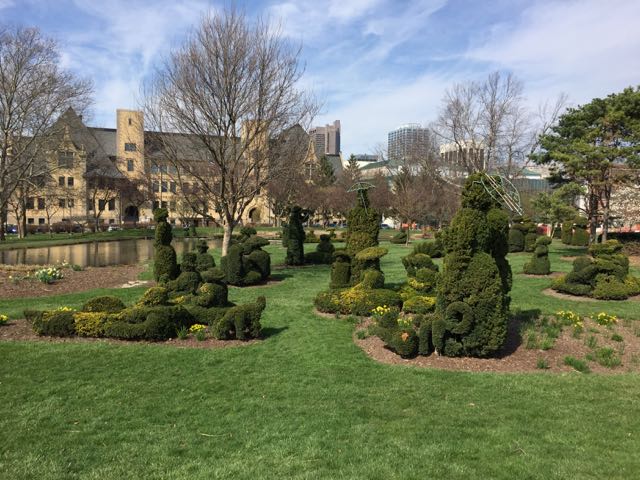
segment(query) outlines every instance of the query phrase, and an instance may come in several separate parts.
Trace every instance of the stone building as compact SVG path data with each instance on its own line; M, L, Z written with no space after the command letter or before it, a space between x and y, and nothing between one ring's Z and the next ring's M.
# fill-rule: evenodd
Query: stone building
M46 156L46 175L42 175L33 189L25 194L26 225L29 230L47 231L50 225L60 228L105 228L109 225L136 225L152 221L154 208L168 208L170 221L175 224L193 223L200 225L219 218L211 205L200 204L198 210L207 212L206 216L194 213L193 204L206 201L198 191L197 182L180 172L158 145L162 144L162 135L174 135L145 131L143 113L138 111L118 109L115 129L90 127L70 108L56 121L55 130L61 132ZM242 218L242 223L272 223L273 215L264 196L258 196L248 205ZM15 212L10 210L7 224L20 224ZM184 151L177 154L189 155Z

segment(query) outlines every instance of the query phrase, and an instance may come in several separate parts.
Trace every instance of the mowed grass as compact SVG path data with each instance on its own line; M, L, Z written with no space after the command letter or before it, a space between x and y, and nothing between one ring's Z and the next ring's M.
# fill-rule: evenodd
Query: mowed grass
M159 345L113 345L106 343L0 343L0 479L75 479L346 478L376 479L461 478L635 478L640 470L640 380L637 375L507 374L449 372L379 364L369 359L351 340L353 325L350 321L321 318L313 314L312 297L328 284L329 267L275 270L283 281L267 287L230 290L233 301L248 301L264 293L268 303L263 322L270 336L259 344L216 350L181 349ZM554 312L556 301L539 293L551 280L515 276L512 307ZM405 279L400 257L409 251L404 247L387 245L392 251L381 262L389 283ZM9 311L25 306L80 305L85 295L16 301ZM616 305L623 318L639 318L636 306L624 301ZM584 302L560 302L561 308L583 312L594 307ZM552 268L570 269L557 258L565 254L554 247ZM514 255L510 257L516 273L530 255ZM283 249L269 246L276 264L283 260ZM117 291L131 302L139 292ZM0 302L2 312L12 302Z

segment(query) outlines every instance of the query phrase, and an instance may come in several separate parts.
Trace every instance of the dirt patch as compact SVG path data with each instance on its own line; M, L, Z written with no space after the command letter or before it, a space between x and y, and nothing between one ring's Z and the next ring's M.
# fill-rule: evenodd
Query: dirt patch
M128 282L136 282L134 286L147 285L151 286L151 282L141 283L137 278L145 267L138 265L124 265L120 266L100 267L89 267L81 271L75 271L69 268L63 269L64 278L51 284L45 284L32 277L34 269L17 269L13 268L9 269L3 267L0 271L0 299L50 296L84 291L99 288L116 288L132 285Z
M197 348L212 349L233 347L250 345L259 342L259 338L246 341L234 340L219 340L210 338L200 341L195 338L191 335L184 339L171 339L162 342L132 341L112 339L81 337L55 337L39 336L32 330L31 326L27 320L22 319L20 320L12 320L8 323L0 327L0 341L32 341L50 343L103 343L119 345L145 344L167 346L177 348Z
M629 261L631 266L638 267L640 267L640 256L629 256Z
M557 278L562 276L566 274L562 272L551 272L551 273L547 275L543 275L529 274L522 273L516 274L519 276L530 278Z
M386 347L377 336L369 336L363 339L357 338L357 332L368 328L373 320L367 319L356 328L353 338L354 342L371 358L382 363L454 371L483 372L521 372L538 373L546 372L563 373L579 373L563 363L566 356L571 356L586 361L592 372L603 374L613 374L633 372L640 373L640 325L636 322L627 323L621 322L611 327L601 326L589 319L584 318L584 332L577 338L573 337L571 328L566 327L550 350L529 349L522 343L519 332L521 327L517 320L512 320L506 344L500 355L496 358L483 359L473 358L454 358L435 355L421 356L411 359L404 359ZM612 348L621 359L621 365L613 368L604 367L594 361L588 361L584 358L595 350L586 344L590 336L596 337L597 348ZM548 369L539 369L537 365L539 360L543 360L548 365ZM617 343L610 338L616 334L625 340Z

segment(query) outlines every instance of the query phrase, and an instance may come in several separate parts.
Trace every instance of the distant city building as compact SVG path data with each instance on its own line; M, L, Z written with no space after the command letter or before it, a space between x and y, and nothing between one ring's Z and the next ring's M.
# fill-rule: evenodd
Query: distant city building
M359 168L362 168L373 163L379 162L381 159L380 155L372 154L353 154L356 160Z
M323 127L315 127L311 129L309 133L315 146L316 154L319 158L323 155L339 155L341 150L340 141L340 120L335 120L332 124L328 124Z
M411 155L415 155L419 149L429 141L429 130L420 124L414 123L410 123L400 126L388 134L388 158L392 165L398 165L404 163Z
M450 177L454 177L467 176L469 165L481 165L484 161L484 149L482 145L474 142L464 142L460 144L456 143L444 144L440 146L440 150L441 166L443 175Z

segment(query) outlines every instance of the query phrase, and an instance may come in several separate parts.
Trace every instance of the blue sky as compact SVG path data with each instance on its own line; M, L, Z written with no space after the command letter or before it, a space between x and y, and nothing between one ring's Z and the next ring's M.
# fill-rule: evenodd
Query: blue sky
M640 83L640 1L636 0L325 0L267 0L237 2L250 16L261 14L282 24L283 33L295 41L302 41L306 71L301 85L313 89L323 101L323 111L315 123L320 125L340 118L342 125L342 153L369 153L386 142L387 132L400 124L411 122L428 123L436 118L445 89L456 82L482 78L495 69L512 71L524 81L527 100L532 108L564 91L575 105ZM0 0L0 21L36 26L61 43L63 65L94 80L96 93L91 125L114 127L116 108L137 108L141 82L172 47L180 43L205 11L222 7L223 2L204 0L101 0Z

